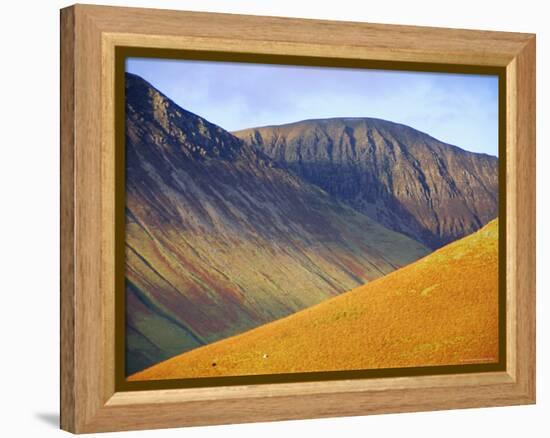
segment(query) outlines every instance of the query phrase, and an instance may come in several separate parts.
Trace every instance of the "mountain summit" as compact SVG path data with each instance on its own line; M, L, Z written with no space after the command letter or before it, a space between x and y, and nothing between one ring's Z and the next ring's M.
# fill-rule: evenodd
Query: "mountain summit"
M321 188L336 198L393 230L407 235L433 249L465 236L477 230L498 215L498 159L489 155L473 153L447 144L408 126L373 118L335 118L329 119L309 120L283 125L247 129L232 133L271 157L278 164L303 179Z

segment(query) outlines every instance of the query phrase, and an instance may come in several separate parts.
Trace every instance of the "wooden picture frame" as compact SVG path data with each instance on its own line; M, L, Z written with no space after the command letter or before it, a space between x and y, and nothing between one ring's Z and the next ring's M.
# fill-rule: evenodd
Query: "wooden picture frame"
M526 404L535 403L535 35L527 34L325 21L81 5L61 10L61 428L76 433L186 426L461 408ZM506 358L504 371L285 383L255 384L193 388L119 391L115 383L115 197L115 53L118 47L131 47L322 58L328 60L356 59L382 63L395 62L414 68L437 64L501 68L506 80L505 100L506 176Z

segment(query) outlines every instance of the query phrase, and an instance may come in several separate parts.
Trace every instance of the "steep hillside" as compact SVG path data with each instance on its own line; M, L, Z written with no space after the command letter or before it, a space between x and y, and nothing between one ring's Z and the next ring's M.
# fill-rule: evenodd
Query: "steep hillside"
M127 372L132 373L179 353L250 329L300 310L386 274L425 255L428 251L425 247L405 236L389 230L348 206L334 199L324 191L274 164L268 157L217 126L179 107L138 76L126 74L126 280Z
M234 134L265 153L281 165L391 229L403 233L433 249L472 233L497 216L498 206L498 159L488 155L472 153L441 142L425 134L407 126L373 118L337 118L321 120L308 120L286 125L247 129Z
M416 262L368 284L282 319L234 337L200 348L173 358L130 377L130 380L139 380L278 373L383 368L496 362L498 358L498 223L495 219L478 232L444 247Z

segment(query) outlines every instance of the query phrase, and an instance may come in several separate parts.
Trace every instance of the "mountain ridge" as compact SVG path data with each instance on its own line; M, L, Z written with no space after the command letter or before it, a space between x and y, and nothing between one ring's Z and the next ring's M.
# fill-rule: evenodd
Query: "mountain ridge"
M418 132L438 142L445 144L450 147L469 153L498 159L498 157L494 155L482 152L470 151L461 147L444 141L426 132L417 129L407 124L377 117L363 116L335 116L337 117L315 118L308 118L280 124L268 124L244 128L228 131L241 139L240 134L251 130L257 130L279 128L296 125L295 126L307 123L327 122L326 123L339 121L344 122L360 122L365 121L390 125L398 127L410 129Z
M475 231L497 215L498 207L498 159L487 154L474 153L440 141L433 137L406 125L381 119L364 117L337 117L328 119L309 119L281 125L272 125L235 131L234 134L270 157L278 164L311 183L317 185L332 195L389 228L407 235L434 249Z

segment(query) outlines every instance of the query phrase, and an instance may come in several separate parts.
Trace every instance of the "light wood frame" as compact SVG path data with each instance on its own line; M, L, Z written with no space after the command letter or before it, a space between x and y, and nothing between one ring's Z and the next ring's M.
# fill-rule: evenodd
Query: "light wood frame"
M527 34L355 23L81 5L61 10L61 428L76 433L322 417L535 403L535 35ZM494 66L506 68L506 210L506 297L507 341L506 371L485 373L197 388L124 392L115 392L114 371L114 203L115 195L114 142L114 56L117 45L194 50L365 59L369 60Z

